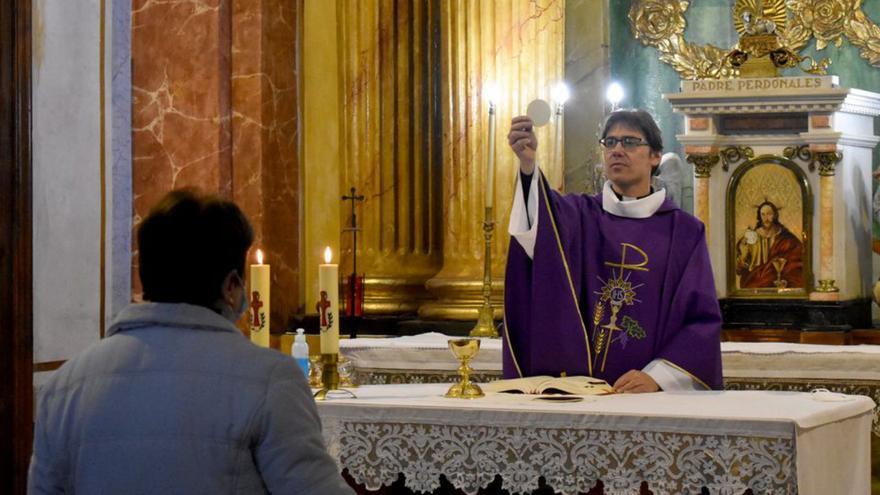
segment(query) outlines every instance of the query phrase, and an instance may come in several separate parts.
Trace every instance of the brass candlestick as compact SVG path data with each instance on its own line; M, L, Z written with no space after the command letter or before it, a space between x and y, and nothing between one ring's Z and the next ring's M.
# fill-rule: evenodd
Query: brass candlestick
M340 379L337 366L339 357L337 353L326 354L322 352L321 356L322 370L322 389L316 392L314 398L319 401L327 399L330 392L338 392L349 395L353 398L356 398L355 394L348 390L340 388Z
M471 399L483 397L484 393L478 385L470 382L470 375L473 370L469 365L470 360L476 355L480 347L480 340L476 339L467 338L465 339L459 339L449 340L448 344L451 351L460 361L460 365L458 369L461 378L459 382L451 386L445 395L448 398L456 398Z
M494 228L493 213L493 208L490 206L486 206L485 211L483 226L485 244L484 251L484 266L483 287L482 291L483 299L483 303L480 309L477 324L470 332L470 337L499 337L494 324L494 309L491 303L491 291L492 287L491 270L491 241Z

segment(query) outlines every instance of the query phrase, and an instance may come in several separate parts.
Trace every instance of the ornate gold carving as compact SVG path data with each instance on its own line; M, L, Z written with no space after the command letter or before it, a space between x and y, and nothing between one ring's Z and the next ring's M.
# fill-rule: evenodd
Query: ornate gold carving
M686 22L684 14L689 5L689 1L641 0L633 3L628 15L636 38L641 40L643 44L655 47L660 51L660 60L669 64L685 79L725 78L737 76L738 72L724 67L723 62L726 51L712 45L699 45L687 42L684 37Z
M795 158L809 163L811 172L815 170L815 167L813 161L812 154L809 149L809 145L803 145L797 146L786 147L783 152L784 157L790 160L795 160Z
M820 152L814 154L815 159L819 166L819 176L834 176L835 172L836 164L842 160L842 154L839 152Z
M839 288L837 288L835 284L835 280L830 279L828 280L819 280L819 286L814 289L818 292L828 293L839 292Z
M695 175L696 178L710 178L711 174L711 169L721 160L721 156L717 153L695 153L691 154L688 154L686 160L694 165Z
M779 68L796 67L806 60L811 62L810 67L803 69L808 72L824 74L828 63L817 65L808 57L801 57L783 44L783 35L785 29L786 13L784 0L773 0L764 4L756 0L738 0L734 8L733 16L734 24L740 36L738 47L733 48L727 55L727 63L740 70L740 75L746 77L777 77Z
M866 60L875 67L880 67L880 27L867 18L863 11L856 10L846 27L845 33L850 43L860 49L860 56Z
M728 171L730 164L736 164L740 162L754 158L754 152L751 147L743 146L729 146L721 151L720 157L721 159L723 171Z
M810 65L804 71L823 74L828 65L828 59L817 62L797 54L814 36L819 51L830 43L840 46L844 35L855 46L860 48L860 55L873 66L880 67L880 27L867 18L861 8L861 0L787 0L770 0L762 2L755 0L738 0L733 10L733 21L738 32L743 38L734 48L725 50L709 44L701 45L690 43L684 38L686 23L685 15L689 1L637 0L631 6L628 17L635 37L660 52L660 60L669 64L685 79L727 78L740 76L740 69L750 56L769 57L750 69L757 75L759 71L767 71L771 65L777 67L794 67L808 61Z
M855 46L860 48L860 56L876 67L880 67L880 27L869 19L861 9L861 0L789 0L788 6L793 15L790 21L789 30L791 34L788 40L792 49L798 50L807 44L811 36L816 38L816 49L821 50L830 44L840 47L844 36Z
M842 153L834 151L813 152L809 149L809 145L802 145L795 147L786 147L783 152L783 156L791 160L798 159L802 161L807 162L809 171L815 172L818 164L819 176L831 176L835 175L836 164L842 160Z
M734 7L733 20L735 28L740 35L770 33L784 30L786 19L785 0L771 0L764 5L758 0L738 0Z

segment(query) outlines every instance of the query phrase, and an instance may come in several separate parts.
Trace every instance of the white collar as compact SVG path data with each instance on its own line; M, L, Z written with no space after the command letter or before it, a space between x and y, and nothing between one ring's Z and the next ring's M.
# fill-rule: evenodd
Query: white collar
M619 199L612 189L610 181L606 181L602 193L602 206L604 211L613 215L630 218L647 218L653 215L660 207L663 203L666 197L666 189L660 189L651 194L640 199L627 200L623 201Z

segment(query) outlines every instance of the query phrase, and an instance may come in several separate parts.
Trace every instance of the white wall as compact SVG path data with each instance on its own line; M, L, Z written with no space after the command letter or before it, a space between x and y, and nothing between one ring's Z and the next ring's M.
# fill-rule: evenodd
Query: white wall
M101 0L36 0L33 4L33 191L34 289L34 363L69 359L99 339L99 321L111 316L130 299L130 219L131 215L130 156L130 1L105 0L105 43L101 42ZM106 235L106 314L100 314L100 244L102 227ZM104 226L101 221L101 157L105 157L107 214ZM101 80L101 49L104 53L104 86ZM104 147L101 141L102 127L105 131ZM102 94L104 99L104 115L101 108Z

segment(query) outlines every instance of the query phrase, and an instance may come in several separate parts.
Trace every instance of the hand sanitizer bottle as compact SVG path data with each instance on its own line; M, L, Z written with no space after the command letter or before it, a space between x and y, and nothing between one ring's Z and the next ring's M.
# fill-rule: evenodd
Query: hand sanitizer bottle
M309 350L304 333L304 329L298 327L292 348L292 355L301 368L305 376L308 377L309 369Z

